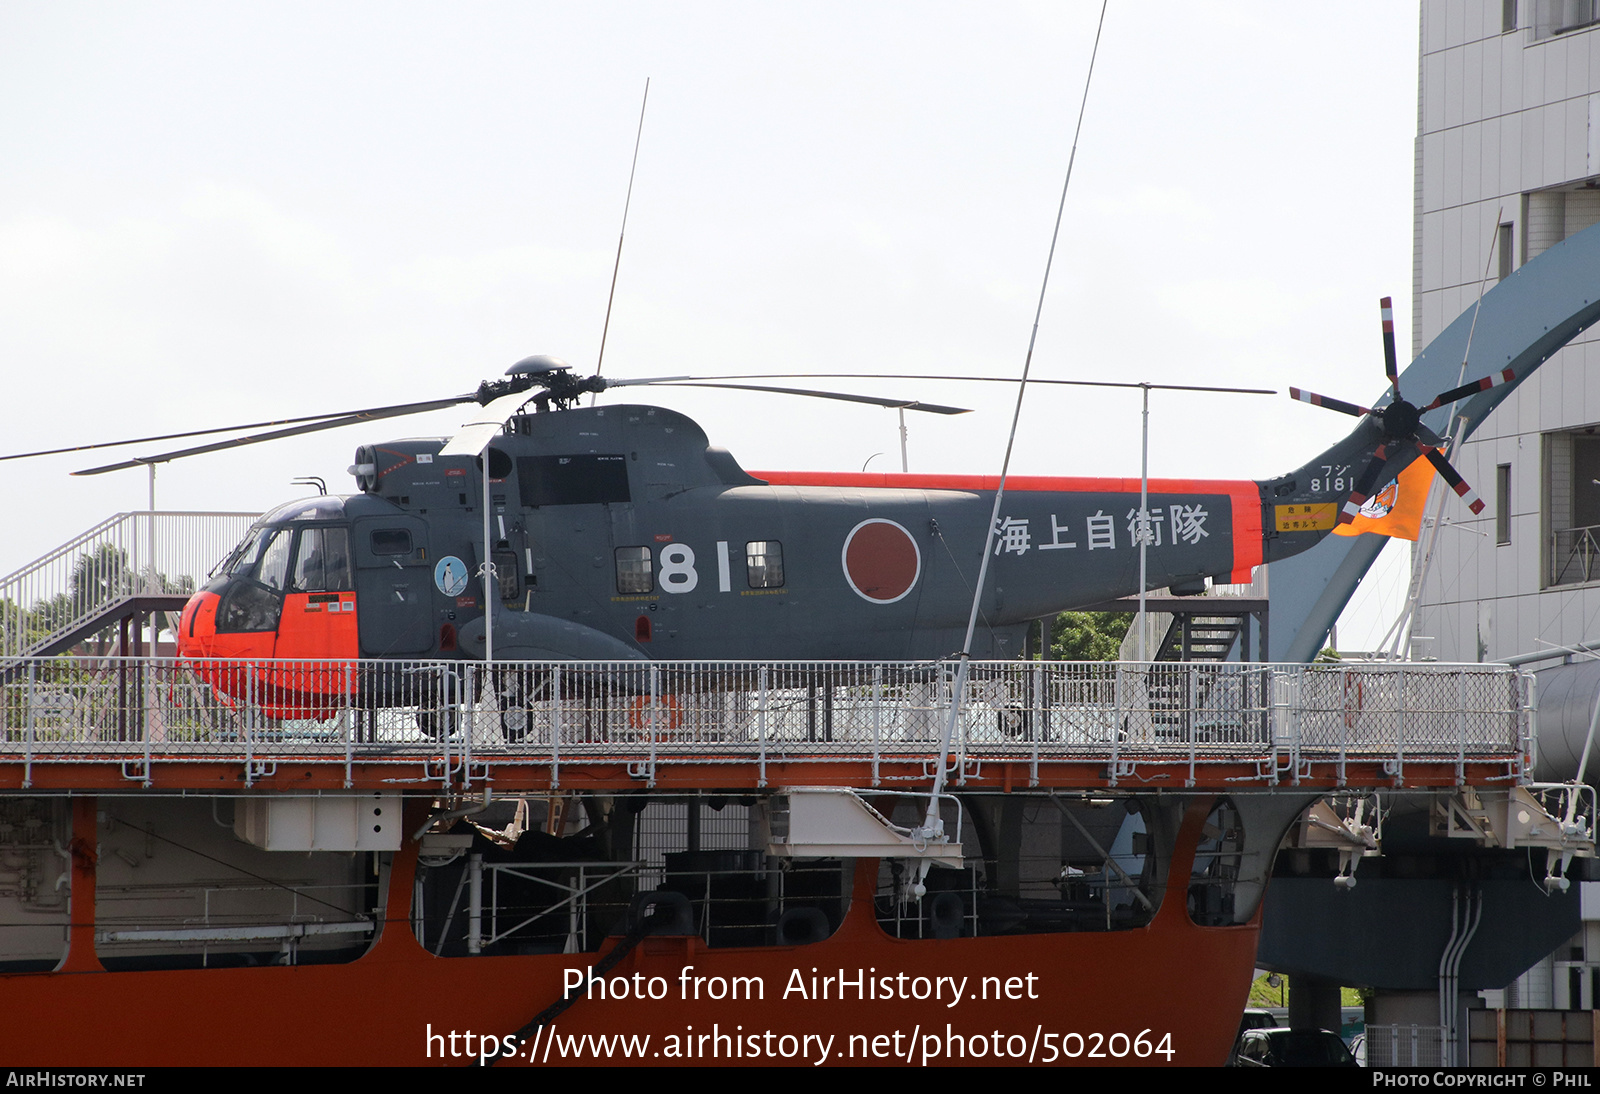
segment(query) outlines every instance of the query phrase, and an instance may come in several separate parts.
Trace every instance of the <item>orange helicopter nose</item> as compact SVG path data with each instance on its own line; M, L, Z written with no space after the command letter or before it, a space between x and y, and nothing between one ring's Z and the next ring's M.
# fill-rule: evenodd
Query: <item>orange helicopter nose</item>
M183 609L178 630L177 646L180 657L193 657L212 652L211 643L215 636L215 617L220 598L216 592L200 591L191 596Z

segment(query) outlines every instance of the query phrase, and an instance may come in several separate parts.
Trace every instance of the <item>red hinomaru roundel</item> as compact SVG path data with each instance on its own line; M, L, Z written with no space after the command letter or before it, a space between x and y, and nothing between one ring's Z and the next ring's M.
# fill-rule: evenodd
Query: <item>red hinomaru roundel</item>
M853 591L871 603L888 604L899 601L914 587L920 575L921 564L920 551L914 539L904 527L893 521L881 518L871 518L856 525L847 536L842 551L842 566L846 579Z

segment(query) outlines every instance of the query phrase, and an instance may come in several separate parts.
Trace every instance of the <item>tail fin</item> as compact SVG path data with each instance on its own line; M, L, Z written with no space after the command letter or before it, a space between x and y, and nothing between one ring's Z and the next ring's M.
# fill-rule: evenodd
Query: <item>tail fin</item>
M1370 533L1411 541L1418 540L1424 510L1434 476L1433 466L1424 460L1416 460L1363 504L1350 522L1338 525L1334 530L1335 535L1352 536Z
M1331 533L1363 520L1361 531L1380 531L1371 526L1372 506L1364 517L1362 507L1369 503L1368 493L1378 494L1391 483L1405 478L1408 486L1416 482L1417 474L1408 470L1419 461L1420 449L1409 440L1397 444L1386 432L1379 417L1368 414L1349 435L1290 474L1259 482L1263 506L1264 560L1269 562L1305 551ZM1420 491L1425 500L1427 481L1424 477ZM1417 500L1417 521L1420 526L1421 499ZM1379 485L1358 491L1368 481ZM1348 513L1341 525L1340 512ZM1402 538L1415 538L1416 532Z

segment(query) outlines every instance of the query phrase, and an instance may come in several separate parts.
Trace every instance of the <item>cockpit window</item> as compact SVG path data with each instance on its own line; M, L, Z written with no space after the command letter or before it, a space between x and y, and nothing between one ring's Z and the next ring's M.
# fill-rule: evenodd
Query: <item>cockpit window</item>
M319 496L285 504L263 516L261 523L265 525L277 525L292 521L344 520L345 514L344 499L336 496Z
M256 579L270 588L280 591L284 590L287 580L289 556L294 531L287 529L277 529L272 531L272 537L263 550L261 560L257 568Z
M319 496L282 505L263 516L249 531L245 537L213 572L217 574L228 575L249 570L259 557L261 548L277 527L290 522L321 520L343 520L345 516L344 498L332 496ZM280 549L287 550L287 541Z
M216 572L230 575L254 561L264 529L260 524L251 528L244 539L227 557L219 566Z
M293 589L298 592L344 591L352 588L350 566L349 531L342 527L319 528L315 527L301 530L294 566Z

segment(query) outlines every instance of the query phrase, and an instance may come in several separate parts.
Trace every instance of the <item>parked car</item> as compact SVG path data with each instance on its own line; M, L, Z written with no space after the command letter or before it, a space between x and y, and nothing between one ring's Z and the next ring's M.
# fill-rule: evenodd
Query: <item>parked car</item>
M1286 1028L1245 1030L1239 1040L1229 1066L1248 1067L1360 1067L1337 1033L1326 1030L1294 1030Z
M1270 1010L1263 1008L1246 1008L1243 1013L1239 1030L1240 1035L1249 1030L1268 1028L1275 1028L1280 1025L1280 1021Z

